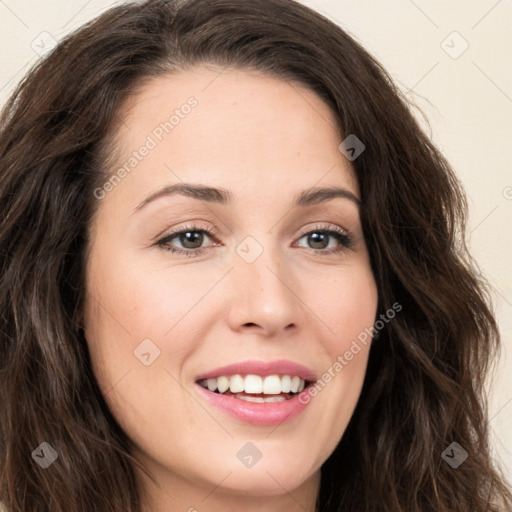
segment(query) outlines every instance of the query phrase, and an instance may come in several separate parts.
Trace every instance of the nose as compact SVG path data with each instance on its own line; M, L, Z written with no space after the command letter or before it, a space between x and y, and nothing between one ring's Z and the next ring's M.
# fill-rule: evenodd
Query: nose
M283 264L282 257L266 248L256 260L250 263L241 258L235 257L235 267L230 274L228 295L229 305L228 321L231 329L240 332L244 331L256 333L266 338L279 337L291 333L299 328L301 319L305 317L304 304L299 297L300 287L297 279L293 276L293 272Z

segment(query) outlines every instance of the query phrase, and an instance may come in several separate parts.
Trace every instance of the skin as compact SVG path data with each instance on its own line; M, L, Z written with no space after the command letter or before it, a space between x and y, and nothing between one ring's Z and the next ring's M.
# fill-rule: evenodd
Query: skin
M187 511L314 511L320 483L320 468L341 439L358 400L365 375L370 344L363 348L310 402L301 415L278 426L254 426L233 418L209 404L196 388L195 379L200 373L242 360L291 360L311 368L319 378L346 352L359 333L374 324L377 308L377 292L362 231L358 205L344 197L304 208L290 208L293 197L309 187L340 186L361 197L352 164L337 150L342 138L330 109L315 93L299 85L253 72L203 66L149 81L121 107L118 133L118 163L121 167L161 122L193 95L199 103L127 176L102 198L90 228L91 242L86 272L87 299L83 324L95 375L113 415L131 439L133 455L153 473L158 485L136 470L145 494L144 509L152 512ZM137 204L164 186L184 182L228 188L235 199L231 205L221 205L179 195L160 197L134 213ZM154 243L173 229L191 224L199 229L214 228L214 238L204 234L202 245L176 237L166 245L192 252L198 245L208 248L195 258L173 253ZM322 246L303 233L321 231L314 227L339 228L352 234L353 246L348 249L330 234ZM253 237L264 251L249 265L235 250L247 236ZM160 349L160 355L146 367L133 353L144 339L149 339ZM255 465L247 469L235 455L250 440L263 455ZM339 253L327 254L329 248L342 247Z

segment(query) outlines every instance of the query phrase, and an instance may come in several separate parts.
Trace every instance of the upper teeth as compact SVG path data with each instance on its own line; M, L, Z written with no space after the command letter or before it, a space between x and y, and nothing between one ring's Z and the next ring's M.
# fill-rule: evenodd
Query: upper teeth
M275 375L271 375L263 377L258 375L250 374L244 377L239 374L230 376L220 376L217 378L211 378L200 381L200 384L211 391L218 390L220 394L225 392L229 389L233 393L239 393L243 392L250 393L276 394L293 392L294 393L301 392L305 386L305 381L298 376L282 375L284 376Z

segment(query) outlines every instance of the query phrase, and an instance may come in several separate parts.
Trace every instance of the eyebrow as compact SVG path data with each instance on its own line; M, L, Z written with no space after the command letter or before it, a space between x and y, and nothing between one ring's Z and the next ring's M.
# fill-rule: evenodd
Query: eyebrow
M225 205L232 203L233 199L232 193L226 189L207 186L199 184L183 183L166 186L145 198L135 209L133 213L135 213L143 208L150 203L162 197L176 195L181 195L210 203L214 203ZM359 207L362 203L358 197L347 189L339 187L313 187L302 191L295 198L291 207L305 207L320 204L338 198L348 199L353 202Z

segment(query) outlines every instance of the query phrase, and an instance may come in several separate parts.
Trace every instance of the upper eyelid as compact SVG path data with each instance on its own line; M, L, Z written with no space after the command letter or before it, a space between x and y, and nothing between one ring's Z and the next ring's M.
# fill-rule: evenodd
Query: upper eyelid
M213 228L207 228L196 225L192 226L186 225L170 232L162 234L159 239L170 237L173 237L187 231L204 232L211 237L216 237L219 230L215 225ZM316 230L328 231L330 230L343 232L350 236L353 236L351 230L334 224L322 224L321 222L317 222L316 224L300 230L298 236L301 237L310 232Z
M352 236L351 231L343 227L332 224L326 224L322 225L321 223L317 223L313 226L310 226L299 231L299 238L315 230L320 231L333 231L337 232L341 231L345 233L350 236Z

